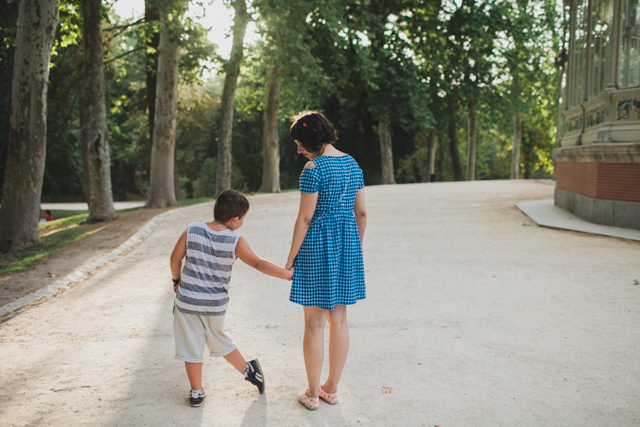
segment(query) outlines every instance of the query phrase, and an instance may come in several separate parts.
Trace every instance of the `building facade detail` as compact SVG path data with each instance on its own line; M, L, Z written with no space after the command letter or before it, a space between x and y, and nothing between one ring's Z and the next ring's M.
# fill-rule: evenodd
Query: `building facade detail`
M558 139L554 153L556 180L555 204L587 220L601 224L640 229L640 0L565 0L565 5L570 7L570 33L567 72L559 120Z

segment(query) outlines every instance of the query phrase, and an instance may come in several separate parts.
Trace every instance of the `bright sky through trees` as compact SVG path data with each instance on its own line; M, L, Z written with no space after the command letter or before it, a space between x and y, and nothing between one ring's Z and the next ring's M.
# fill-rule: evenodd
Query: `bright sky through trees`
M218 54L227 59L231 53L232 40L230 33L234 15L233 9L225 5L222 0L215 0L208 3L203 1L204 7L191 3L186 17L191 17L206 28L210 28L208 35L209 40L218 46ZM124 19L128 19L133 18L138 19L144 16L144 0L116 0L113 6L113 10ZM252 44L259 39L254 21L248 24L245 40L245 44Z

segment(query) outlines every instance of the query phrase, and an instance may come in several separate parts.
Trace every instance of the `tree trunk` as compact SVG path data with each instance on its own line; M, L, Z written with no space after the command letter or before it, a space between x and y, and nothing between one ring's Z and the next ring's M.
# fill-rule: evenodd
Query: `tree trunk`
M378 126L379 136L380 140L381 154L382 185L391 184L395 184L393 164L392 145L391 135L387 123L381 120Z
M40 202L45 162L46 138L46 99L51 49L58 20L59 0L20 0L12 86L11 91L11 110L10 126L7 147L7 158L0 216L0 251L17 250L39 244L38 223L40 211Z
M5 103L6 107L2 127L2 131L0 134L0 171L4 171L6 166L6 155L10 126L11 104L11 83L8 87L6 99ZM7 56L9 61L8 68L10 72L9 77L9 83L13 80L14 59L15 49L13 46L9 46ZM16 14L16 21L17 19L17 12Z
M178 167L177 159L174 159L174 185L175 191L176 201L180 201L185 199L185 198L181 189L180 179Z
M234 108L234 101L237 82L243 57L243 42L249 18L246 7L246 0L236 0L232 3L235 13L233 30L233 43L229 61L225 65L224 69L225 73L225 80L221 102L221 115L218 133L218 148L216 186L216 196L225 190L231 188L232 162L232 156L231 152L232 144L232 124Z
M263 138L264 146L263 169L262 185L258 191L268 193L278 193L281 191L279 179L280 172L279 167L280 160L279 153L279 139L278 130L280 101L279 97L281 82L280 74L282 66L273 66L268 73L265 94L264 121L264 133Z
M519 177L520 150L520 147L522 136L521 115L520 112L516 112L514 119L514 127L513 144L511 166L511 179L518 179Z
M172 38L172 34L167 29L161 33L158 54L157 85L153 136L151 158L149 197L146 208L155 208L177 205L175 192L174 171L176 114L177 108L180 47ZM160 20L164 20L163 14Z
M369 179L372 184L377 185L381 183L380 159L378 159L376 143L376 136L374 128L374 120L368 109L365 109L361 116L361 122L363 130L364 142L364 150L366 154L366 158L369 174ZM366 105L366 95L362 100L362 105Z
M476 120L476 115L475 100L472 94L468 105L467 118L467 161L466 180L471 181L475 180L476 170L476 145L477 141Z
M450 102L448 106L449 114L450 115L449 120L448 128L449 140L449 144L452 166L455 181L463 181L464 179L460 160L457 135L456 128L456 111L453 102Z
M146 88L148 112L149 140L151 147L153 144L153 135L154 129L155 109L157 82L157 72L158 54L157 50L159 46L160 36L159 32L153 32L150 40L146 43L148 47L152 48L152 52L146 54ZM145 0L145 23L149 24L160 20L160 12L159 8L153 0Z
M428 137L428 152L427 157L428 161L427 168L427 177L426 182L435 182L436 178L435 173L435 162L436 140L436 127L430 130Z
M89 215L86 222L91 223L114 220L117 216L114 208L111 181L109 142L111 137L106 116L103 48L101 29L101 18L102 6L100 0L81 0L81 7L83 36L82 71L82 80L80 84L80 116L81 134L86 191L88 193Z

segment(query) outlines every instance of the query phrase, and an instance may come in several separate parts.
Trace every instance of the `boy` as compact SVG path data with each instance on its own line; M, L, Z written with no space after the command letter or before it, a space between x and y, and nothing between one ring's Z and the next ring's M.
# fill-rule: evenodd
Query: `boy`
M174 334L177 359L184 361L191 388L189 399L192 407L202 406L205 391L202 386L202 361L205 342L212 356L222 356L263 393L265 382L258 359L246 362L234 343L223 330L225 313L228 301L228 289L233 263L237 257L247 264L265 274L284 279L292 279L293 271L287 270L259 257L254 253L245 239L234 231L240 228L249 209L249 202L241 193L227 189L219 195L214 206L214 221L193 223L181 235L171 255L171 269L176 297L174 303ZM181 272L182 261L186 255L186 260Z

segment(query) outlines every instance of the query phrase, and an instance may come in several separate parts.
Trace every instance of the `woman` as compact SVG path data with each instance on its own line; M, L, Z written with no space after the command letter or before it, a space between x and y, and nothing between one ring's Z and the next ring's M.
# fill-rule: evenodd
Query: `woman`
M346 306L365 298L365 290L362 245L366 224L363 174L356 161L350 156L336 149L332 144L338 139L334 127L322 114L312 111L306 111L296 115L289 134L298 146L298 151L310 160L306 165L300 177L301 202L286 268L295 268L290 301L304 305L305 329L303 345L309 388L299 394L298 401L312 411L319 407L319 397L331 404L338 404L337 389L349 348L349 334L347 322ZM326 320L329 320L329 375L325 383L320 386L320 380L324 351L324 329Z

